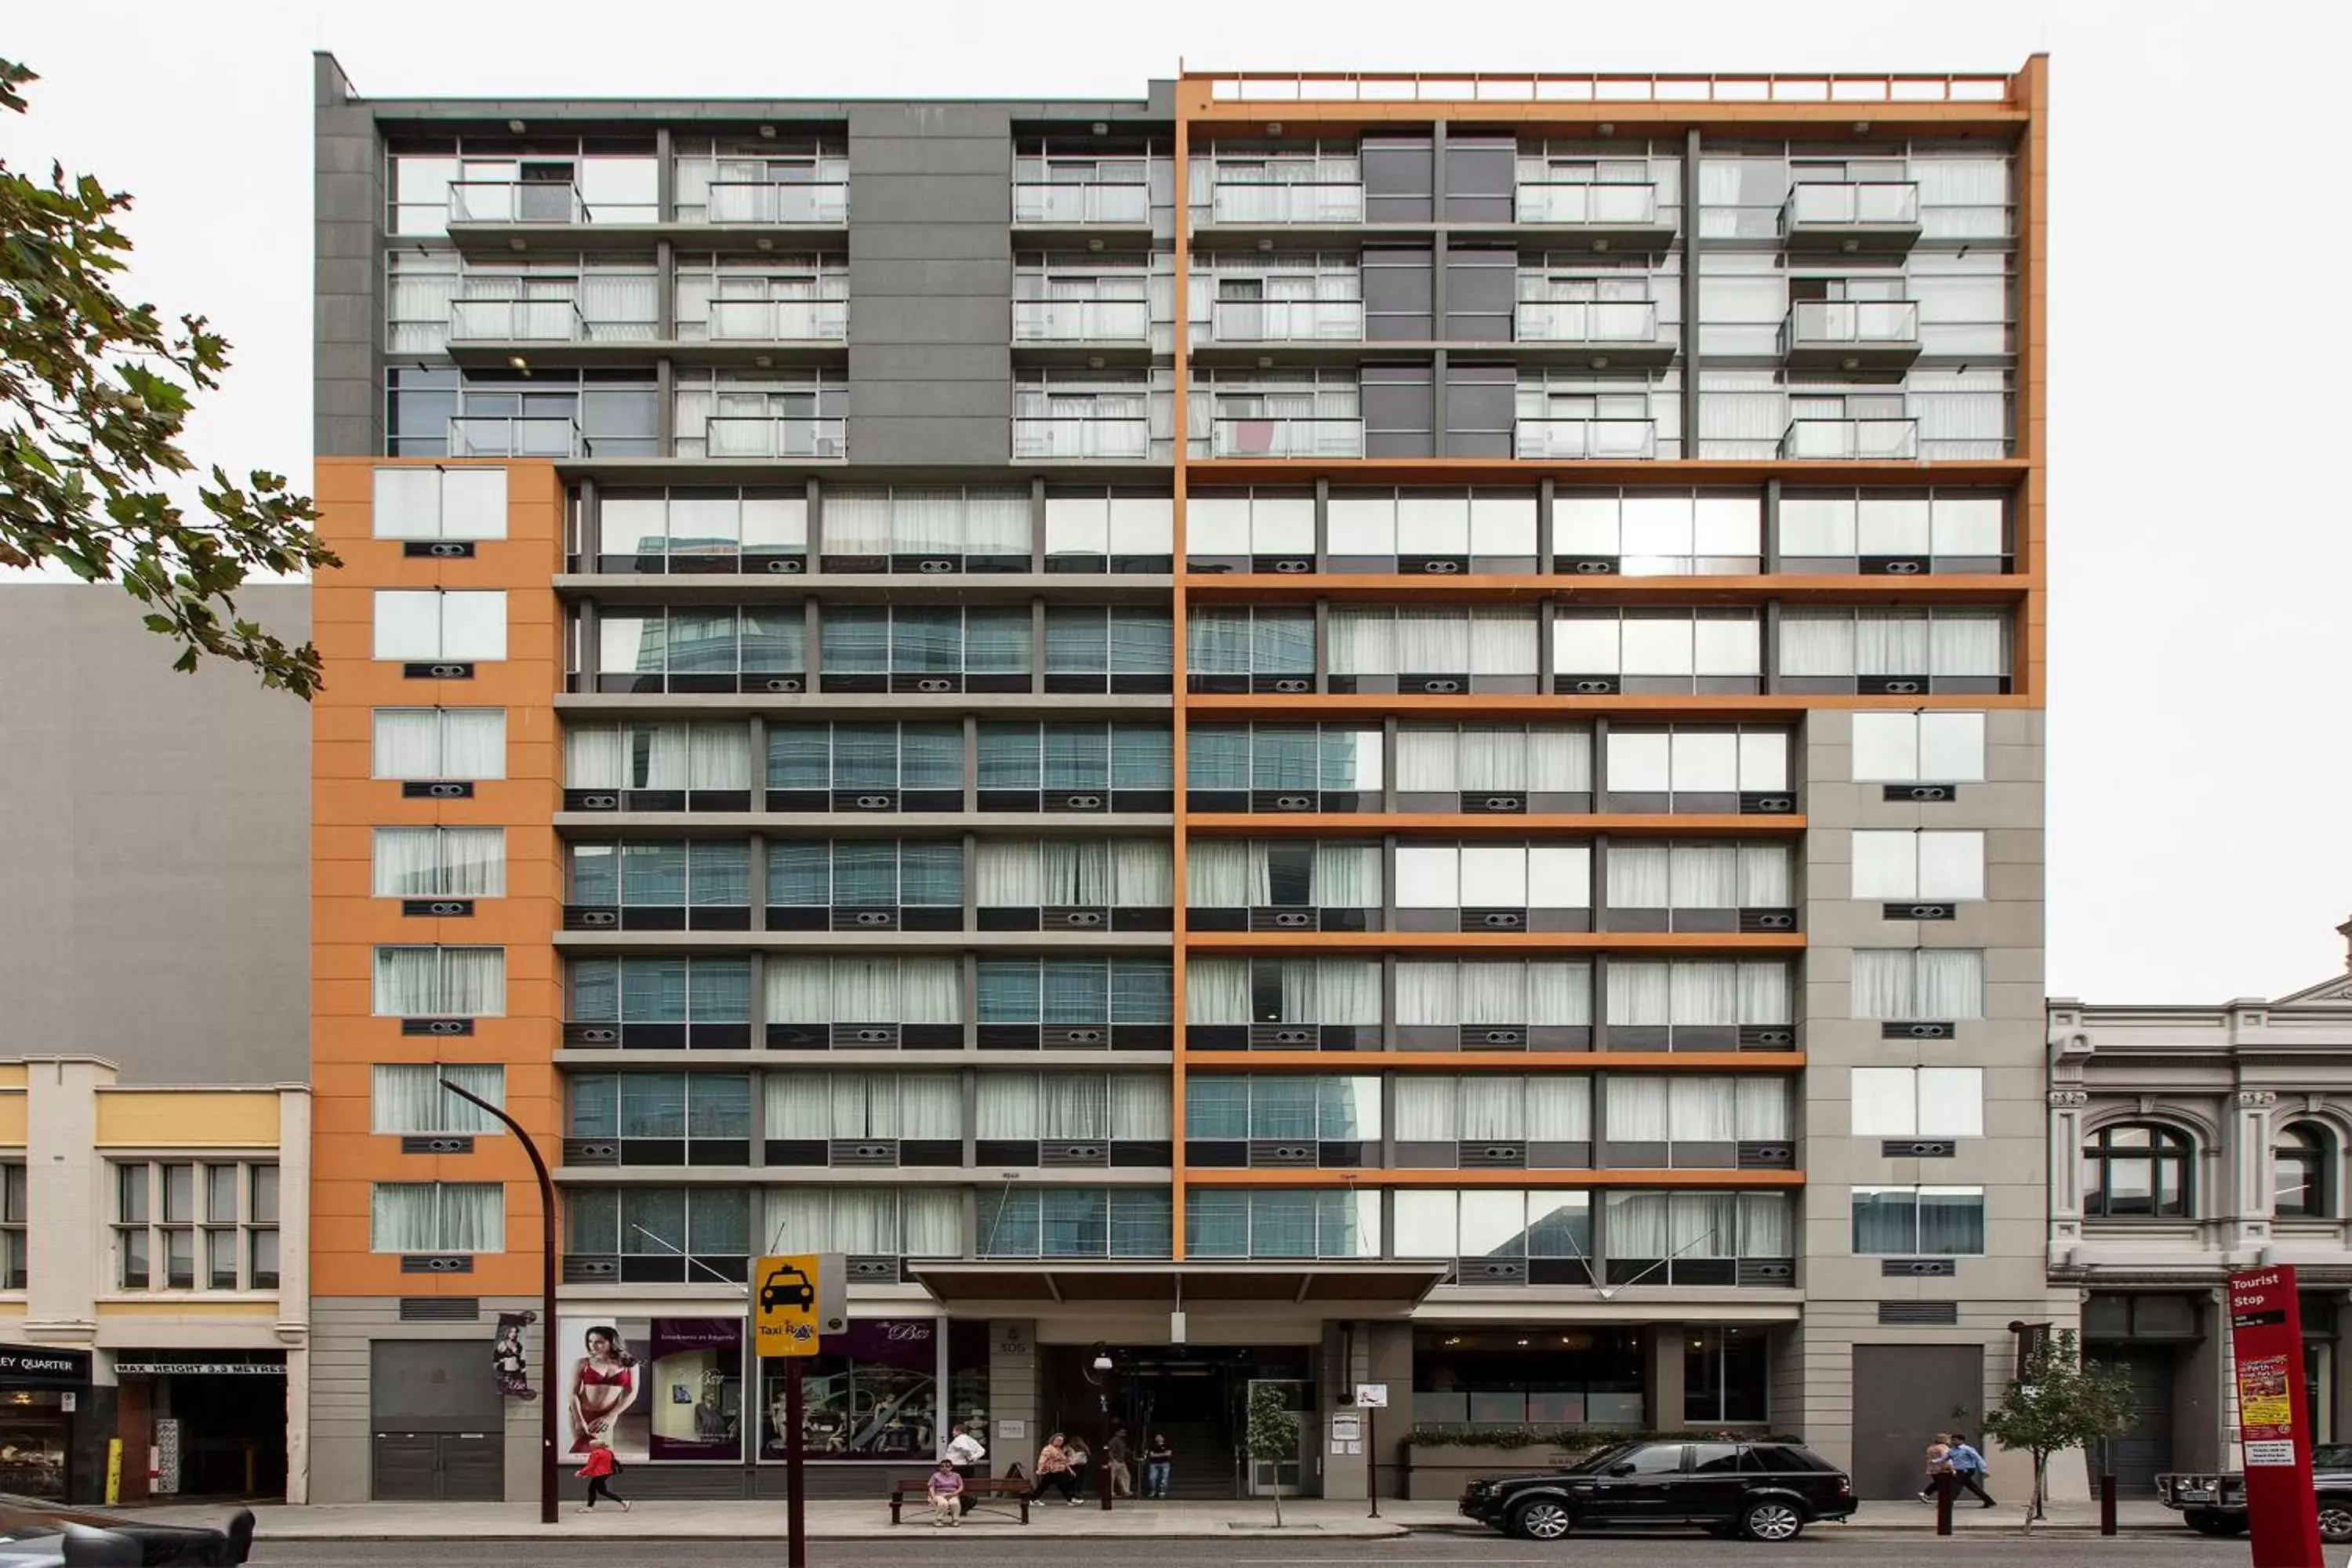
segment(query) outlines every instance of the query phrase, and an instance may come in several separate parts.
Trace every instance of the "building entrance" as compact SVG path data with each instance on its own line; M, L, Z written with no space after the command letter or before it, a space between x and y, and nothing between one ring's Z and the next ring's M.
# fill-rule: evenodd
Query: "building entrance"
M1286 1389L1291 1409L1301 1414L1302 1445L1313 1442L1315 1397L1308 1346L1112 1346L1113 1370L1099 1387L1088 1379L1093 1348L1064 1345L1041 1350L1039 1444L1055 1429L1081 1437L1098 1456L1109 1431L1126 1428L1138 1490L1142 1485L1141 1455L1154 1433L1166 1438L1173 1453L1171 1494L1175 1499L1223 1500L1266 1494L1277 1484L1290 1496L1304 1487L1300 1462L1282 1467L1244 1465L1242 1457L1249 1388L1255 1382L1277 1382ZM1086 1483L1091 1489L1099 1486L1099 1470L1090 1462ZM1021 1459L1025 1472L1034 1463L1035 1444Z

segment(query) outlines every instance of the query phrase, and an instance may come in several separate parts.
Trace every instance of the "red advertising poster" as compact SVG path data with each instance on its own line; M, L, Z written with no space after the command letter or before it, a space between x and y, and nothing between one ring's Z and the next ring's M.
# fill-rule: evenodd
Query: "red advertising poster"
M2229 1285L2231 1347L2235 1368L2253 1568L2324 1568L2315 1492L2296 1279L2293 1267L2278 1266L2233 1275Z

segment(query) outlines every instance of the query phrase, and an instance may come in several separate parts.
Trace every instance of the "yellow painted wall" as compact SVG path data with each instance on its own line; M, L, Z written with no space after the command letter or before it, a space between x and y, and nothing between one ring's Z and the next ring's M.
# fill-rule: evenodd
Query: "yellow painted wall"
M26 1144L27 1123L27 1097L23 1089L0 1087L0 1147L20 1149Z
M267 1302L251 1300L208 1300L199 1293L152 1300L97 1301L97 1311L101 1321L124 1320L246 1318L274 1324L277 1316ZM264 1297L275 1293L260 1292Z
M19 1061L0 1062L0 1089L24 1089L28 1081L28 1068L26 1063Z
M184 1147L275 1148L279 1142L279 1103L277 1090L252 1091L107 1088L96 1092L98 1146L170 1149Z

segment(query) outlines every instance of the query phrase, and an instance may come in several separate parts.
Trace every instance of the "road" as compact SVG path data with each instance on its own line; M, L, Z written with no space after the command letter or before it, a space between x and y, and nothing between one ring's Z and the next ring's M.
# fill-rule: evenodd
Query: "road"
M1423 1564L1470 1564L1481 1568L1563 1568L1604 1563L1611 1568L1707 1568L1714 1563L1755 1564L1768 1558L1772 1568L1914 1568L1933 1562L1962 1568L2081 1568L2102 1563L2132 1568L2243 1568L2244 1542L2142 1534L2107 1541L2074 1535L2029 1542L2007 1533L2001 1539L1811 1535L1785 1548L1719 1543L1696 1536L1579 1538L1549 1549L1496 1537L1431 1534L1383 1539L1291 1540L1079 1540L1028 1542L999 1534L940 1532L869 1542L812 1543L809 1568L1039 1568L1040 1563L1093 1568L1111 1559L1221 1568L1289 1568L1301 1563L1349 1563L1360 1568L1417 1568ZM257 1543L253 1562L262 1568L404 1568L412 1564L572 1568L642 1568L648 1563L691 1563L696 1568L781 1568L784 1554L781 1542L618 1540L600 1544L573 1536L561 1541L435 1542Z

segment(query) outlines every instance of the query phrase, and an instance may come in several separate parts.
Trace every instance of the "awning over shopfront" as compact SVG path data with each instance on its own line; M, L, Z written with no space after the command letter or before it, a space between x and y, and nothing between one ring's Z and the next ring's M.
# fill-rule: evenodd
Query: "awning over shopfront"
M1444 1263L1301 1259L1297 1261L1194 1261L1164 1263L1075 1260L1014 1264L965 1261L910 1261L907 1273L948 1307L988 1305L1162 1307L1171 1310L1213 1303L1261 1306L1345 1304L1358 1315L1407 1315L1446 1274Z

